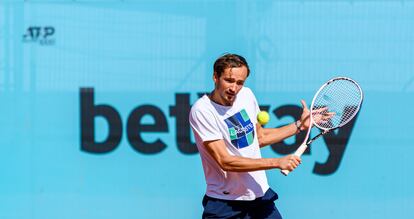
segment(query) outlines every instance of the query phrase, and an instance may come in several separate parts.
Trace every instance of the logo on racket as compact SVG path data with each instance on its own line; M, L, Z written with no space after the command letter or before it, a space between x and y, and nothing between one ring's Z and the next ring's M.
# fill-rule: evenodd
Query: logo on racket
M239 112L228 118L225 121L228 127L229 132L231 141L233 145L234 146L239 149L246 147L252 144L253 143L254 135L254 126L251 121L245 110L246 109L244 109Z

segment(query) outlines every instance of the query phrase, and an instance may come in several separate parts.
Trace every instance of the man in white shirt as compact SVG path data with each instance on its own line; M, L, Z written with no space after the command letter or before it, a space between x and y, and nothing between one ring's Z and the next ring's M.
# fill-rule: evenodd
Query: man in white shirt
M260 111L258 103L252 91L243 85L250 72L248 64L244 58L235 54L227 54L215 60L213 77L215 88L211 93L200 98L192 107L189 117L190 124L194 133L197 146L201 157L207 185L207 190L203 200L204 211L203 218L282 218L273 202L278 198L276 193L269 187L264 170L276 168L283 170L293 170L302 162L299 157L292 155L279 158L261 158L260 147L279 142L286 138L296 134L309 127L309 111L302 99L303 111L300 121L278 128L262 128L257 121L257 115Z

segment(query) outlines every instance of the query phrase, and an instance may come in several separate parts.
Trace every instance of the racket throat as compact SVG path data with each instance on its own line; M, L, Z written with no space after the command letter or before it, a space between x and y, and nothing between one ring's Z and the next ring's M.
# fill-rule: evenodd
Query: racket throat
M315 140L322 136L331 131L332 130L324 130L324 131L320 133L311 139L305 144L308 145L309 145Z

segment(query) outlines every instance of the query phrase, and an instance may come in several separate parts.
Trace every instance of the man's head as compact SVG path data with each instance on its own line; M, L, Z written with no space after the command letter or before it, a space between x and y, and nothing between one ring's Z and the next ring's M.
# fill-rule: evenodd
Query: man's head
M214 72L213 79L215 83L215 88L211 97L213 101L214 101L222 105L231 106L235 100L237 94L241 89L250 72L249 67L245 59L239 55L231 54L226 54L217 59L214 65Z
M249 76L250 70L247 62L244 57L241 56L236 54L225 54L217 59L214 64L214 74L216 74L219 78L226 68L235 68L245 66L247 69L247 76Z

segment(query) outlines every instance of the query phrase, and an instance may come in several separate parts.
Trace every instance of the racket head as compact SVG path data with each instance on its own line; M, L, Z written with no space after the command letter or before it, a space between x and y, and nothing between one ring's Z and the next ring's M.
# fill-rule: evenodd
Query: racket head
M328 81L318 90L313 99L310 109L311 120L314 125L321 129L326 131L338 128L343 126L353 119L357 114L361 106L363 99L363 93L361 88L355 80L345 77L336 77ZM324 119L330 113L334 113L335 114L328 119Z

